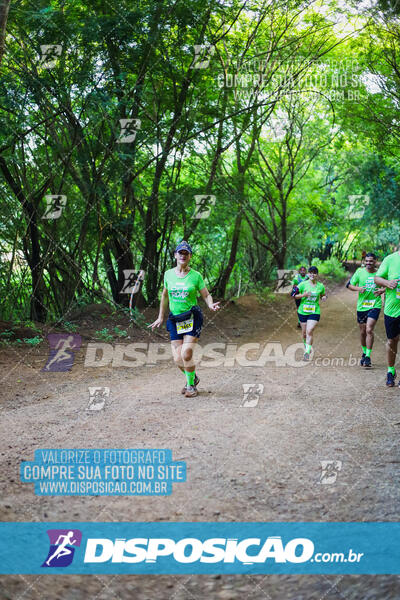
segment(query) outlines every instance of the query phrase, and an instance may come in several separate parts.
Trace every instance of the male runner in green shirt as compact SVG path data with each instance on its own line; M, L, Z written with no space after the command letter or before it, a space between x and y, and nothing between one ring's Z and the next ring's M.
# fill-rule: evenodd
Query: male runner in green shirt
M378 319L382 305L381 295L385 292L385 288L378 288L374 281L374 275L376 272L376 255L370 252L365 255L364 260L365 265L357 269L346 286L350 290L358 292L357 309L357 321L359 325L360 331L361 346L363 351L360 363L360 366L371 367L371 355L374 339L374 328Z
M298 287L299 284L308 279L307 271L305 266L301 266L298 272L294 277L292 281L292 286L293 286L292 290L291 295L293 298L297 291ZM296 311L300 305L301 300L294 298L296 307ZM296 327L300 328L301 326L299 319Z
M387 387L393 387L395 383L396 372L395 369L395 364L400 331L400 247L397 251L385 257L380 266L374 278L375 283L386 288L385 295L384 320L387 338L387 357L388 369L386 383Z

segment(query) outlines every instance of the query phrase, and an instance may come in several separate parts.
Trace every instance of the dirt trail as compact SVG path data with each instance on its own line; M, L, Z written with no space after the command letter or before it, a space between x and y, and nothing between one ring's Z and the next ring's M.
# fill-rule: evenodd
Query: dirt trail
M360 356L354 294L341 287L332 290L315 335L315 361L305 366L280 366L269 361L265 366L199 366L200 397L186 400L179 392L183 384L182 376L170 362L163 361L156 366L85 368L86 338L70 373L43 373L47 348L2 350L0 354L3 399L0 405L1 521L395 521L399 520L398 441L400 415L400 389L385 389L385 338L382 315L378 323L372 369L368 371L350 363ZM1 577L2 598L81 600L88 598L183 599L236 598L312 600L336 598L377 600L400 598L400 578L393 576L114 576L48 576ZM187 461L187 483L176 484L170 497L86 497L36 497L32 485L19 483L19 461L32 460L35 448L172 448L174 460ZM291 299L283 297L268 305L259 305L251 297L229 306L205 328L200 343L223 342L231 344L281 342L284 353L289 345L301 341ZM88 386L109 386L112 394L104 412L87 413ZM342 461L335 485L319 485L322 459ZM243 407L243 384L261 384L265 387L256 407ZM260 354L253 350L246 355L254 359Z

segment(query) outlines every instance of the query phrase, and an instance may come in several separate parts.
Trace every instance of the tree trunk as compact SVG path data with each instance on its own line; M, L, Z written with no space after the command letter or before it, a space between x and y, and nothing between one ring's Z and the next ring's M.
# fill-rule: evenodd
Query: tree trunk
M229 259L227 264L213 291L216 296L220 298L225 298L226 289L229 279L236 261L236 258L241 229L242 215L243 215L241 206L240 205L235 221L234 228Z
M10 4L10 0L0 0L0 64L1 64L4 53L5 46L5 42L6 28Z

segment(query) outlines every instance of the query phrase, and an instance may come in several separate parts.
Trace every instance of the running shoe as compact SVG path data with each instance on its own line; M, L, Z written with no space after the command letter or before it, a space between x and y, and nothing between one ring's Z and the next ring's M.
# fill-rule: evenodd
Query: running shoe
M194 381L194 386L196 387L199 383L200 380L199 379L196 373ZM182 388L181 393L183 395L185 395L187 388L187 384Z
M197 396L198 394L197 390L195 386L187 386L185 393L185 397L191 398Z
M305 352L303 358L304 361L309 361L310 359L310 354L307 352Z
M369 368L372 366L370 357L366 356L365 355L364 362L364 367Z
M366 356L365 353L363 353L360 361L360 366L364 366L365 364L365 360Z
M394 376L391 372L389 372L387 373L386 386L390 387L394 387L395 383L396 372Z

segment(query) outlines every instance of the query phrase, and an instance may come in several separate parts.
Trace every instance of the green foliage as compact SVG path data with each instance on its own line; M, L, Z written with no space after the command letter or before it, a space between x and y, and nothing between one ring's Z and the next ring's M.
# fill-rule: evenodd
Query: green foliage
M313 260L313 266L317 267L319 271L319 275L322 277L327 277L335 281L340 281L347 277L348 274L340 262L335 256L331 258L323 261L317 258Z
M255 293L259 302L264 305L267 305L277 301L277 296L274 292L273 288L260 284L256 284L255 289Z
M104 329L95 331L95 339L98 339L106 342L110 342L113 341L113 335L109 332L108 328L102 328Z
M131 310L131 318L133 322L137 325L142 328L147 328L148 324L143 314L135 307Z
M147 270L141 293L147 305L156 306L165 270L172 266L175 242L188 238L195 250L191 265L203 274L208 288L220 298L253 292L272 301L268 286L273 271L293 264L319 260L333 277L342 277L339 262L353 256L360 258L363 249L385 253L398 241L400 214L400 128L398 120L400 31L394 2L382 1L374 9L328 0L324 12L311 2L253 3L168 0L164 2L113 0L64 3L40 0L36 3L11 3L0 85L0 103L5 116L0 142L0 317L40 332L33 322L60 320L65 331L75 332L78 327L67 319L71 310L96 302L109 302L141 328L148 325L138 308L129 313L129 295L121 292L125 270ZM44 219L47 194L67 196L62 214L56 219ZM195 68L194 44L216 44L206 68ZM61 44L62 50L51 69L41 64L40 45ZM141 121L132 143L121 142L121 118ZM206 218L196 218L195 195L216 197ZM350 196L369 197L363 216L353 218L350 208ZM97 331L103 340L126 336L123 329Z
M36 336L32 338L23 338L24 343L31 346L35 346L39 344L43 341L43 338L39 336Z
M63 318L60 322L60 326L68 332L75 333L78 329L78 325L70 322L64 319Z
M127 335L128 335L126 330L122 330L120 327L116 326L115 326L113 330L115 334L119 337L127 337Z

